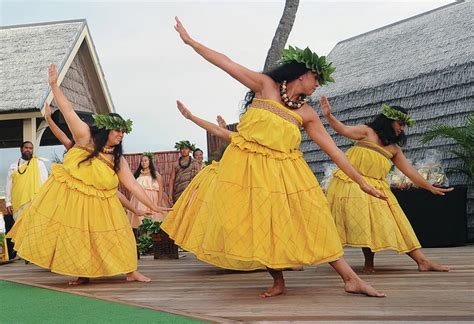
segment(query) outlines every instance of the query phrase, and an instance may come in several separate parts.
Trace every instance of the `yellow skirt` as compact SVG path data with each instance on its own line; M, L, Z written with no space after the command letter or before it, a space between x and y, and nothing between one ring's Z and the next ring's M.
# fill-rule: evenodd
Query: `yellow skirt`
M61 165L54 165L50 177L32 201L31 205L25 209L8 235L15 241L15 248L22 258L42 267L63 275L83 277L89 277L110 276L132 272L137 269L136 243L127 216L116 195L116 190L103 191L97 189L93 186L84 184L80 179L75 178Z
M182 247L196 254L198 258L208 263L224 268L238 270L253 270L267 267L276 269L291 267L297 267L334 261L343 255L342 247L325 197L315 177L299 151L291 155L269 150L257 144L245 141L241 136L235 134L221 161L205 168L196 176L177 202L161 227Z
M371 196L361 190L358 185L345 175L342 171L338 170L331 181L326 194L342 244L346 246L370 248L374 252L389 249L395 250L399 253L407 253L421 247L412 227L386 182L368 177L364 177L369 184L385 194L388 198L387 202Z

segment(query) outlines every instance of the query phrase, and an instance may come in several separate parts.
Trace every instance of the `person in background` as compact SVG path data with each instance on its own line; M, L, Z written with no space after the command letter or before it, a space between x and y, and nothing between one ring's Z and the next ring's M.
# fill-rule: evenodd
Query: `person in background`
M190 155L190 152L194 150L195 148L193 144L186 140L175 143L175 148L180 151L180 156L173 169L171 175L169 186L168 195L170 200L170 204L174 204L192 180L201 169L200 165L194 163L193 159Z
M48 177L48 172L44 162L35 156L33 142L26 141L21 144L20 149L21 155L18 160L10 165L7 175L6 184L6 195L5 199L6 205L6 215L4 216L6 233L8 233L23 210L33 198L40 188L46 181ZM14 245L11 239L7 239L7 244L10 258L13 259L16 255L14 249Z

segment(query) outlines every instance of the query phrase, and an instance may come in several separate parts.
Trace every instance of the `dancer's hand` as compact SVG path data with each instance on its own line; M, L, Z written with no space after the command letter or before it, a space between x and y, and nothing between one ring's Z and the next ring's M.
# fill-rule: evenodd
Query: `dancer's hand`
M389 199L382 193L378 191L371 186L366 183L363 184L359 187L365 192L368 194L380 199L385 200Z
M326 96L322 95L320 99L320 105L322 113L324 117L328 117L332 112L332 108Z
M180 21L178 17L175 17L176 24L174 27L175 29L179 34L181 38L185 44L190 45L193 40L188 33Z
M432 193L432 194L437 195L443 196L447 192L453 191L455 189L451 187L449 188L442 188L436 187L432 185L431 186L428 190Z
M191 119L193 116L191 112L189 110L181 101L177 100L177 107L183 116L187 119L191 120Z
M221 115L218 115L216 119L217 123L218 123L219 127L224 128L228 127L227 126L226 122Z
M157 213L162 212L166 212L174 210L172 208L164 207L156 205L155 205L153 209L153 211Z
M48 70L48 83L52 86L57 84L58 78L57 68L55 64L51 64Z
M12 206L10 206L6 207L7 216L8 215L13 215L14 212Z

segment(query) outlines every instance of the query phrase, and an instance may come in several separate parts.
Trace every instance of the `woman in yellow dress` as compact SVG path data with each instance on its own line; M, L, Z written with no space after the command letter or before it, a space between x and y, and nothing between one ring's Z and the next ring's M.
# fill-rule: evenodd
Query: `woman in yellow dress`
M55 64L50 66L49 73L49 82L55 99L72 133L75 145L65 155L63 164L53 165L50 177L21 216L8 235L15 241L15 247L21 257L33 263L57 273L79 278L69 283L75 285L88 282L90 278L126 274L127 281L151 281L137 271L136 243L128 219L117 197L117 191L119 180L138 198L156 212L162 211L162 208L152 203L133 176L126 161L122 155L122 139L131 129L131 121L124 121L118 114L96 115L94 125L90 127L81 120L75 112L71 104L61 91L57 83L58 77Z
M335 145L312 108L304 102L303 98L312 93L319 84L332 80L329 75L334 69L310 50L289 49L284 55L285 63L268 75L252 71L234 62L224 55L206 47L191 38L176 17L176 29L183 41L205 59L220 68L251 89L253 95L238 127L238 132L234 133L194 116L178 101L178 106L185 117L214 134L231 141L219 163L207 167L197 175L175 204L172 212L167 217L162 227L177 243L204 261L226 269L247 270L267 268L273 279L273 286L260 295L265 298L285 293L285 283L281 269L329 262L344 280L346 291L380 297L385 296L360 279L342 257L343 251L326 199L314 175L304 160L299 147L301 139L300 127L304 127L311 138L368 193L383 198L381 194L366 183L362 176L352 167L345 156Z
M418 265L419 271L449 271L448 267L437 264L431 261L422 253L420 244L406 216L391 191L386 179L392 163L407 176L419 187L427 190L436 195L441 195L452 190L435 187L426 181L411 165L404 155L400 147L407 141L404 132L405 125L412 126L415 122L402 107L391 107L385 104L382 107L382 113L377 116L374 121L366 125L346 126L332 115L332 109L326 97L322 96L320 102L322 112L332 128L340 134L358 142L346 152L346 156L367 182L388 197L387 201L375 199L360 190L358 186L343 170L339 169L334 172L326 194L342 244L362 248L365 259L363 271L368 274L374 272L374 253L386 249L392 249L400 253L407 253Z
M66 135L54 121L52 118L52 114L51 107L46 101L44 107L44 117L50 129L53 134L61 143L65 148L67 153L70 148L74 147L75 143ZM138 209L137 210L133 204L119 191L117 191L117 195L123 207L127 209L130 212L139 217L142 217L153 214L152 212ZM164 204L160 206L165 206Z

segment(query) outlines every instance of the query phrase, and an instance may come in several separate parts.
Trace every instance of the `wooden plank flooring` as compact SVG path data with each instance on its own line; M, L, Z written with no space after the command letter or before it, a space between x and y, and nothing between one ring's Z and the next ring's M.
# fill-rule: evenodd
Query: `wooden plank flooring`
M94 279L91 284L78 287L70 287L65 284L69 278L54 274L30 264L26 265L21 261L0 266L0 279L8 280L47 287L53 289L141 306L216 322L314 321L428 321L432 320L451 321L474 321L474 246L452 248L424 249L425 254L435 261L448 265L453 269L448 273L419 273L414 262L407 256L387 251L376 254L377 273L373 275L362 275L362 277L387 294L387 298L378 299L347 294L343 291L342 282L329 265L307 268L303 271L285 271L288 293L284 296L267 299L260 299L257 295L271 283L269 275L263 271L245 273L222 270L196 260L192 254L186 254L178 260L155 260L148 258L140 260L138 269L154 281L148 284L124 282L124 277ZM346 249L345 259L360 273L363 258L360 249Z

